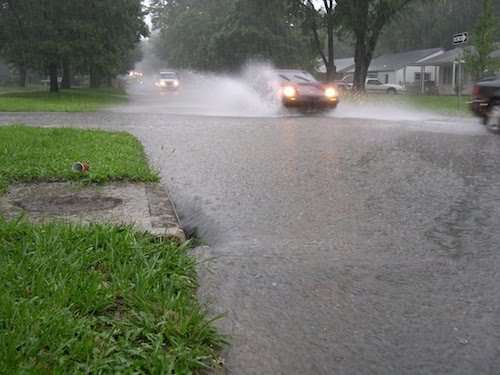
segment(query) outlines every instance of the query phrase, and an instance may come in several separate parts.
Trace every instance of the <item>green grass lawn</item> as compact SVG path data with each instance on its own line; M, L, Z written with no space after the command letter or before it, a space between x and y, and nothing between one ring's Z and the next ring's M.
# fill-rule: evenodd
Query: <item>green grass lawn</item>
M95 89L68 89L62 90L58 93L50 93L46 87L44 91L37 90L33 91L13 92L8 92L0 95L0 112L92 112L110 106L127 103L127 98L124 89L105 88Z
M46 128L22 126L5 126L0 128L0 192L6 188L10 183L38 180L52 181L57 180L79 180L87 182L105 182L111 180L125 180L158 181L159 177L157 172L151 170L141 144L135 137L123 132L109 132L97 130L82 130L71 128ZM72 172L72 166L74 162L86 162L90 164L90 170L85 174Z
M0 277L0 374L188 374L197 369L216 366L220 362L217 352L224 341L213 327L212 321L206 319L206 312L197 302L195 295L197 285L194 259L185 254L190 243L179 246L175 242L136 232L130 228L104 225L77 226L64 223L33 226L22 220L5 222L0 218L0 259L2 266Z
M39 84L27 84L23 87L18 85L11 84L9 85L0 85L0 95L10 94L11 93L28 92L43 91L47 91L48 89L49 88L45 85Z
M456 96L399 96L396 98L399 103L404 104L416 109L452 116L473 116L467 102L472 99L468 96L460 96L460 102Z
M403 95L390 96L382 94L355 95L348 93L343 93L341 97L341 102L357 102L361 101L371 103L382 103L396 106L399 108L405 108L434 113L447 116L468 117L472 116L469 106L467 102L471 100L469 96L462 96L459 103L457 96L431 96L427 95L423 96Z
M30 224L23 218L6 222L0 213L0 260L2 267L0 274L0 374L54 374L99 373L188 374L207 367L216 367L222 364L218 354L226 339L215 330L204 309L196 300L196 261L186 254L191 242L180 245L174 240L156 238L150 234L136 231L133 227L107 224L76 225L65 222ZM141 144L127 133L67 128L42 128L23 126L0 126L0 194L10 183L39 180L76 181L83 183L123 180L158 181L158 174L150 168ZM71 167L74 161L90 162L89 172L73 172Z

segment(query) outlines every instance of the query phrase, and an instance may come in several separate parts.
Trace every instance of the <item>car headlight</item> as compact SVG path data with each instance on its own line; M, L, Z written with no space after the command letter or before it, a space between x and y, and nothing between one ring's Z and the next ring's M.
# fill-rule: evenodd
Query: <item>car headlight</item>
M336 95L337 94L335 89L330 87L325 89L325 96L329 98L335 97Z
M291 86L285 86L282 91L283 95L286 97L290 98L296 96L296 91L295 87Z
M166 82L164 81L160 81L160 86L164 87L165 85L166 87Z
M173 82L173 86L176 87L180 86L179 85L179 81L177 80L176 80Z

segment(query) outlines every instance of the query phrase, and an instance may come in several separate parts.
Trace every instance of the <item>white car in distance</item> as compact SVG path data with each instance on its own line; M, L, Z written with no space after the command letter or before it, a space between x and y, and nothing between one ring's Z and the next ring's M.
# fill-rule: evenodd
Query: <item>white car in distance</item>
M375 78L367 78L365 84L365 91L369 93L383 93L391 95L406 93L406 87L400 85L394 84L386 84L382 82Z
M177 92L179 88L179 81L176 73L172 71L161 71L158 78L155 83L155 85L164 91L172 91Z

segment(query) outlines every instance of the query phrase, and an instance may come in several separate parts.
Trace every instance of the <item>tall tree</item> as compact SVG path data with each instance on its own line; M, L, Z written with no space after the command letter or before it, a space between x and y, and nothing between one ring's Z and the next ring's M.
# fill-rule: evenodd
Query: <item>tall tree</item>
M200 69L204 68L207 62L208 46L211 36L225 25L223 20L227 17L228 9L234 1L224 0L152 0L149 8L152 19L153 28L159 31L153 38L153 50L158 57L169 65L179 68L187 68Z
M80 54L77 62L78 68L89 73L91 87L97 87L103 82L110 81L110 77L124 72L126 68L123 64L126 54L135 47L142 37L150 35L148 28L144 21L144 13L140 0L75 0L79 3L80 27L77 31L80 35L79 40L81 44L79 50Z
M179 68L192 68L200 70L236 71L250 59L263 59L282 67L305 67L313 61L309 40L304 36L294 20L295 16L293 12L295 5L288 1L280 0L256 0L252 1L240 0L179 0L175 1L153 0L151 4L153 17L153 25L161 30L156 42L156 48L158 55L168 61L171 66Z
M322 5L319 5L312 0L299 0L299 4L305 9L305 24L311 29L317 52L321 58L326 68L326 81L330 82L333 81L335 75L336 69L334 62L334 33L336 25L335 22L335 15L334 11L336 6L336 0L323 0ZM327 40L326 44L327 54L325 54L324 42L320 39L321 30L326 30L326 36Z
M406 8L401 10L382 30L376 49L375 54L395 53L430 48L442 47L448 50L454 48L452 41L453 34L472 30L481 9L481 1L461 0L417 0L410 3Z
M483 0L482 5L482 10L472 31L470 39L472 46L465 49L465 58L468 69L471 74L473 79L477 80L486 76L494 74L500 66L499 59L491 57L490 54L497 48L500 48L497 44L496 48L493 42L500 42L500 17L495 15L492 0Z
M336 10L338 14L341 26L343 32L352 33L355 38L355 52L354 57L355 63L354 88L358 90L364 90L365 86L365 81L370 63L381 31L385 24L399 11L413 0L338 0Z
M140 0L38 0L3 0L0 9L0 35L4 36L0 45L0 52L5 60L18 66L49 73L50 77L50 91L58 92L58 73L62 63L67 71L73 64L84 71L90 72L92 77L100 77L121 72L123 59L127 51L132 49L141 36L149 34L143 19L144 14Z
M45 63L49 53L51 53L57 44L50 45L42 36L53 35L53 32L47 24L46 19L50 17L50 12L42 2L38 2L31 4L26 0L4 0L0 11L0 31L2 43L0 45L0 51L2 56L6 61L15 65L18 69L20 73L20 85L24 87L26 76L26 72L28 68L34 68L38 70L42 67L49 68ZM48 49L44 51L41 47L42 45Z
M279 0L255 0L251 2L243 0L238 0L230 13L225 26L212 37L211 44L211 57L217 60L219 57L219 67L231 70L237 69L249 60L257 59L267 61L279 67L286 68L313 68L316 53L312 48L310 38L305 37L295 18L295 5L287 1Z

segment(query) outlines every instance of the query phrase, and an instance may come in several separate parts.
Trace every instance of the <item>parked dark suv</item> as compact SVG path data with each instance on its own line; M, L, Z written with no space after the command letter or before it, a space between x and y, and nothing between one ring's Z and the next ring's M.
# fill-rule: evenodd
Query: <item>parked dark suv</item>
M485 125L491 125L500 127L500 77L489 77L476 82L471 92L472 100L470 107L474 114L482 118Z

